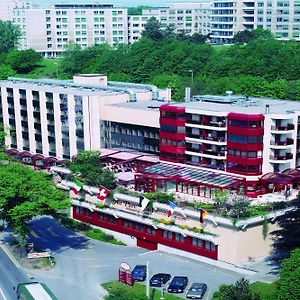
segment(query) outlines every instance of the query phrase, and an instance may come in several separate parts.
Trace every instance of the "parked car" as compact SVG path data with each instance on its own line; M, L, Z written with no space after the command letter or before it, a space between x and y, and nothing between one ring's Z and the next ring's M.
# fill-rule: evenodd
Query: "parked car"
M188 290L187 295L186 293L186 298L191 299L202 299L207 290L207 285L204 283L193 283L189 289Z
M175 276L172 280L170 284L169 283L168 292L171 293L182 293L186 287L188 283L188 277L186 276Z
M132 273L132 277L134 281L144 281L146 279L147 273L147 269L146 265L136 265L133 270Z
M153 275L150 280L150 286L155 287L162 287L160 286L164 285L170 280L171 276L170 274L164 273L160 273Z

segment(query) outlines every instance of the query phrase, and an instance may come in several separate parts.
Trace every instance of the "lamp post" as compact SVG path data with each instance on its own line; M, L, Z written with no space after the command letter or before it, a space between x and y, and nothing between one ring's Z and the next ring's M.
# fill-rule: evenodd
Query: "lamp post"
M194 70L190 69L189 71L191 74L191 89L193 87L194 77Z
M56 67L56 78L58 78L58 63L56 62L54 62L54 64Z

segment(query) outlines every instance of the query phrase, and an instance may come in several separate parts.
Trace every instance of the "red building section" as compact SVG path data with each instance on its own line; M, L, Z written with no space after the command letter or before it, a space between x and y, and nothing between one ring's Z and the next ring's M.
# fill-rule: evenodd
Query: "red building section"
M185 142L186 133L185 125L186 121L185 108L168 105L167 104L160 106L160 159L171 162L184 163L185 161L185 151L186 147Z
M100 212L92 212L88 209L83 207L73 206L73 218L80 221L97 226L132 236L137 239L137 246L151 250L155 250L158 249L158 244L189 252L195 254L217 260L218 258L218 245L214 245L212 242L189 236L184 236L180 233L157 228L157 229L150 225L146 225L138 222L123 218L115 218L114 216Z
M264 115L260 114L249 115L251 114L228 113L227 138L227 148L226 171L232 173L250 176L258 175L262 175L263 153L264 120ZM246 192L247 196L254 197L258 196L257 182L246 182Z

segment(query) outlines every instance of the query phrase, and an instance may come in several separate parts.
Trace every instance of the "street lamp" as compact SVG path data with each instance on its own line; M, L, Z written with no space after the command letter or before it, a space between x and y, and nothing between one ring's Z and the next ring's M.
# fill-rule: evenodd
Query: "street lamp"
M194 77L194 70L190 69L191 70L187 70L191 73L191 89L193 87Z
M56 78L58 78L58 63L56 62L54 62L54 64L56 67Z

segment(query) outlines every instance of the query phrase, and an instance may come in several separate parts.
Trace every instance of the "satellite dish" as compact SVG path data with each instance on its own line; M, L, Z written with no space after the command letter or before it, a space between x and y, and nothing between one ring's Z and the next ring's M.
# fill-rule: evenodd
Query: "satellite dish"
M120 266L120 268L124 269L125 271L129 271L131 268L127 263L123 262L122 262Z

